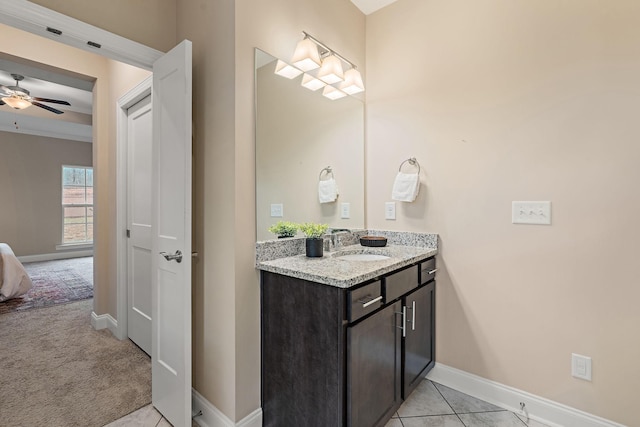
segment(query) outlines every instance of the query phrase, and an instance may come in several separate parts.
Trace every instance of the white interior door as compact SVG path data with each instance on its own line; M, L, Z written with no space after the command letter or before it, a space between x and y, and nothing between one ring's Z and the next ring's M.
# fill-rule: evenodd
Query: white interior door
M128 234L127 245L127 336L150 356L152 349L152 288L151 281L152 229L151 192L152 188L152 119L151 96L149 95L129 108L127 114L127 149L128 153L127 164L128 187L127 196L128 200L127 225Z
M192 106L192 43L185 40L154 63L152 98L153 120L152 206L155 227L152 240L152 297L152 403L174 427L186 427L191 425L191 286L192 150L191 118Z

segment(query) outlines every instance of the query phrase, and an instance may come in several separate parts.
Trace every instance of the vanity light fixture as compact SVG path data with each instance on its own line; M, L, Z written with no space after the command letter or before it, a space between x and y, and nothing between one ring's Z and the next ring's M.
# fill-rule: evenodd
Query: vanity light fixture
M302 71L288 64L281 60L277 60L275 74L285 77L289 79L292 79L302 74Z
M333 84L338 83L344 80L344 74L340 60L335 54L331 54L322 60L322 65L318 73L318 78L328 84Z
M280 60L277 61L275 74L292 79L305 72L301 83L304 87L314 91L324 87L323 95L332 100L342 98L348 94L352 95L365 91L361 75L354 64L309 34L303 31L304 37L297 45L291 61L292 66ZM343 63L350 67L343 72ZM308 72L320 68L317 72L312 73Z
M332 100L334 100L342 98L346 96L347 96L347 94L334 87L330 85L326 85L323 91L323 96L324 96Z
M344 82L341 83L339 87L342 91L350 95L353 95L360 92L364 91L364 87L361 75L359 71L355 68L351 68L344 73Z
M340 83L339 88L341 91L351 95L364 91L364 86L361 75L354 64L320 41L303 30L304 39L299 42L293 57L292 61L298 68L302 69L303 60L308 59L308 64L319 64L318 57L321 58L321 66L317 73L316 78L330 85L334 85ZM351 67L343 72L343 63ZM304 81L302 86L309 87ZM333 93L329 88L326 91Z
M326 86L326 83L316 78L309 74L305 73L303 77L301 85L310 90L315 91L321 88Z
M321 64L321 58L316 44L305 34L305 38L297 44L297 46L291 61L296 67L303 71L310 71L319 68Z

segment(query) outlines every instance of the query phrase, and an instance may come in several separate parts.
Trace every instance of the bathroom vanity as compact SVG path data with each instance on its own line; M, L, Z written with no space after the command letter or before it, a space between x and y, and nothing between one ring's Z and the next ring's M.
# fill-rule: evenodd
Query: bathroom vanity
M338 426L365 427L384 426L394 413L433 366L435 357L435 249L396 246L377 251L388 255L388 259L380 261L348 261L333 253L315 261L299 255L257 264L261 271L262 405L264 426Z

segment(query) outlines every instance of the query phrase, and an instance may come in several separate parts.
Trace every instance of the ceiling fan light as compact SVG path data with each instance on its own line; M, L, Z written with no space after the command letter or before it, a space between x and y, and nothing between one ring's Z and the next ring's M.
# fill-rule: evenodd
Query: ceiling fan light
M323 92L323 96L324 96L332 100L336 100L344 97L348 95L332 86L328 85L324 88Z
M318 72L318 78L328 84L332 84L340 82L344 80L344 74L341 62L339 58L332 54L325 58L322 62L322 66Z
M305 73L303 77L301 85L306 88L310 90L315 91L327 85L325 83L309 74Z
M341 84L339 88L344 92L350 95L353 95L364 91L364 86L360 72L356 68L351 68L345 72L344 76L345 80Z
M278 60L276 65L275 74L276 74L289 79L292 79L300 75L302 71L288 64L281 60Z
M305 72L319 68L321 64L321 61L317 46L313 41L308 38L305 38L298 43L292 58L291 61L296 67Z
M23 109L27 108L32 105L31 102L20 97L15 95L4 97L1 99L8 105L15 109Z

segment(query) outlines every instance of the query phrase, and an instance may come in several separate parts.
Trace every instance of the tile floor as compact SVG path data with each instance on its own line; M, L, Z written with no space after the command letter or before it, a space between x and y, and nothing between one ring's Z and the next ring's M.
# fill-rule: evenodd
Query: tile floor
M546 427L545 425L533 420L529 420L519 415L429 380L424 380L402 405L392 419L387 423L386 427L527 427Z
M132 413L109 424L104 427L172 427L172 425L150 404ZM197 423L193 422L192 427L199 427Z
M533 420L526 420L524 417L429 380L424 380L402 405L386 427L545 427L545 425ZM172 427L152 405L148 405L106 426L107 427ZM193 422L193 427L198 427L198 423Z

